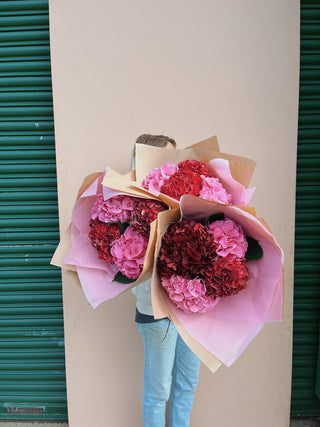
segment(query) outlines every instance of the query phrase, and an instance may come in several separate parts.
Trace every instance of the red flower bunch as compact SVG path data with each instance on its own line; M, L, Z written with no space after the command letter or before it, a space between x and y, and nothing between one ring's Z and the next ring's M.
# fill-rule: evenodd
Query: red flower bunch
M119 239L121 235L121 231L119 223L111 223L107 224L103 222L98 219L91 219L89 224L90 230L88 235L91 240L92 245L98 252L98 258L102 259L111 264L113 263L112 256L110 252L111 244L114 240Z
M227 255L226 257L217 256L212 265L212 269L208 268L204 275L204 279L208 294L220 297L225 297L237 294L237 293L246 288L249 280L249 274L246 262L244 258L236 258L231 255Z
M197 161L198 160L185 160L187 161L179 162L178 167L179 171L188 172L193 172L199 175L203 175L207 177L211 177L212 176L209 171L205 163Z
M150 225L157 217L158 213L169 208L163 203L155 200L145 199L136 199L136 203L130 216L130 225L133 229L135 231L148 238L150 234Z
M168 278L173 274L177 274L182 276L187 279L191 279L195 277L203 277L205 271L207 267L208 261L212 259L215 255L215 246L213 237L209 232L208 228L195 221L183 219L180 222L170 225L162 240L162 246L159 258L158 266L161 276Z
M187 312L204 312L213 308L212 300L237 294L247 286L249 279L249 273L245 258L235 254L243 248L248 248L244 237L244 233L241 227L233 221L227 218L218 222L219 230L214 229L211 224L207 226L193 220L182 219L180 222L170 225L162 240L162 245L158 259L158 270L163 285L172 301L180 308ZM190 289L190 282L197 278L205 289L205 293L199 291L196 295L194 291L194 284ZM221 243L227 248L232 246L233 250L222 256L217 253L221 247ZM174 287L168 284L168 279L176 280L180 285ZM198 283L197 290L201 289Z
M183 194L189 194L199 196L202 185L202 180L201 176L197 173L192 171L181 171L179 170L166 181L162 186L161 191L165 194L175 199L179 200Z

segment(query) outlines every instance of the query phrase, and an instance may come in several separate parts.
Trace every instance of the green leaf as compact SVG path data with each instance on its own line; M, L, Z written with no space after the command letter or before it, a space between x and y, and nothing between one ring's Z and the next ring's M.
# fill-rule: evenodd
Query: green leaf
M220 212L221 213L216 213L211 215L206 218L206 226L208 226L215 221L220 220L224 220L224 213Z
M117 221L115 222L109 222L108 225L111 224L117 224L120 226L120 230L121 236L125 231L128 226L129 226L129 222L123 222Z
M248 248L245 255L245 258L247 262L261 259L263 255L263 250L257 240L249 236L245 236L248 243Z
M124 275L119 271L115 276L113 280L113 282L117 282L123 284L129 284L135 281L135 279L131 279L127 277Z

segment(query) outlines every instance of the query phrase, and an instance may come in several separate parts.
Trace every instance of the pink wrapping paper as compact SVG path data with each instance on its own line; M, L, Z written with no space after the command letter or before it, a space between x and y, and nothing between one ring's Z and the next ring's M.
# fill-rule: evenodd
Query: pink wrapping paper
M171 301L166 297L171 309L183 327L197 342L228 367L232 365L249 344L262 329L264 322L253 322L242 320L235 320L215 318L213 315L215 309L211 312L204 314L189 314L177 309ZM193 319L189 318L194 315Z
M240 355L247 346L262 328L265 322L282 320L283 296L283 289L282 274L284 258L282 250L269 230L254 216L239 207L222 205L207 201L188 195L183 195L180 201L181 217L189 219L202 220L213 213L224 212L226 217L233 219L243 227L246 234L258 240L264 251L263 259L256 261L251 261L247 264L250 272L250 278L247 288L236 295L221 299L214 309L204 314L193 314L185 313L177 308L162 290L163 296L170 309L166 312L162 307L158 306L158 301L153 301L155 314L159 317L173 313L187 333L198 343L226 365L230 366ZM158 280L154 275L152 286L159 286Z
M232 194L232 204L242 206L248 206L255 190L255 188L246 189L241 183L237 181L233 178L230 170L229 161L221 158L219 158L210 160L207 164L207 167L209 171L213 176L218 178L228 193Z

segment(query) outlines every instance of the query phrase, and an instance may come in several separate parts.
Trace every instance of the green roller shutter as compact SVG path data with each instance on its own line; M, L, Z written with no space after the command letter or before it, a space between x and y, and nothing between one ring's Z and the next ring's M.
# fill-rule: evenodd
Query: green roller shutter
M60 270L48 264L59 239L58 226L55 154L51 79L49 35L48 2L41 0L0 1L0 207L0 419L67 420L62 297Z
M294 297L293 354L292 387L292 401L291 412L292 416L320 416L320 402L315 393L316 380L317 364L319 341L320 299L320 135L320 0L301 0L301 46L299 119L297 173L296 218Z

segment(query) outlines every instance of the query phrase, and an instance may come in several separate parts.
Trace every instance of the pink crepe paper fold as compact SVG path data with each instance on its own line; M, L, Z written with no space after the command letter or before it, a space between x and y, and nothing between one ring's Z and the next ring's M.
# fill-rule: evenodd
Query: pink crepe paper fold
M138 281L127 284L113 282L114 277L118 271L116 267L99 258L96 249L92 247L91 241L88 236L89 230L89 222L91 218L91 210L95 202L97 194L103 193L105 199L125 193L113 190L102 186L103 177L108 173L108 167L103 175L101 175L84 191L75 204L72 215L71 232L71 240L72 246L63 263L75 266L84 292L87 299L91 306L95 308L101 303L106 300L114 298L129 288L134 286Z
M213 176L218 178L225 189L228 193L232 195L232 204L242 206L248 206L255 190L255 188L246 189L243 184L242 184L237 181L232 177L228 160L220 158L210 160L207 164L207 167L209 171Z
M231 366L255 337L262 329L264 322L253 322L242 320L235 320L215 318L209 315L215 312L215 308L211 311L204 314L189 314L177 309L167 296L166 298L169 305L181 324L188 333L201 345L218 359L226 366ZM218 307L221 301L215 306Z

